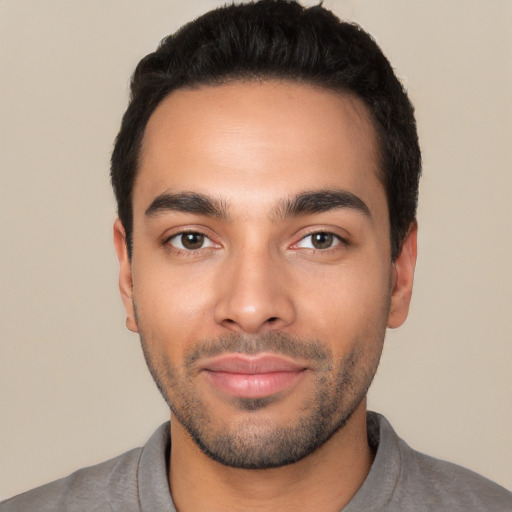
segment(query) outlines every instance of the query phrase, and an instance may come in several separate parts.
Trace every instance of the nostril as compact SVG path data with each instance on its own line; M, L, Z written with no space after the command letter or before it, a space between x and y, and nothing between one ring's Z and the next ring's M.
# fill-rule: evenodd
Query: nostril
M277 317L269 317L271 318L267 319L267 323L272 323L276 321L277 319Z

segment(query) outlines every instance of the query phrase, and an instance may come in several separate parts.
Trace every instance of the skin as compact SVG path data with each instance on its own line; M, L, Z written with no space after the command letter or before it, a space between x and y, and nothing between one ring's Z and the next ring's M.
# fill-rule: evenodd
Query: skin
M161 103L149 120L144 137L140 167L133 193L134 228L132 261L127 257L124 228L118 219L114 227L114 239L120 263L120 287L130 330L140 333L147 362L171 408L172 447L169 478L173 499L180 512L192 510L340 510L355 494L368 474L373 456L366 439L366 392L379 362L386 327L396 328L405 321L410 301L416 255L416 224L412 224L399 258L391 262L388 211L385 190L379 176L375 133L366 107L355 97L291 82L263 81L175 91ZM219 390L200 368L207 342L225 350L280 353L280 335L297 351L281 349L289 359L305 368L298 380L255 406ZM297 429L301 419L325 416L318 391L323 390L330 407L323 444L294 463L268 469L246 469L224 465L208 456L191 437L185 426L190 417L201 425L203 438L214 447L219 435L230 434L230 443L249 454L260 453L263 440L274 440L277 433ZM288 214L282 205L308 191L342 191L359 200L367 210L352 205ZM177 211L154 201L163 194L198 193L222 205L222 212ZM205 235L204 243L188 248L183 245L183 230ZM307 346L324 350L330 364L324 364L307 355ZM334 234L318 249L312 241L326 241L325 234L312 239L312 233ZM199 362L189 362L195 352Z

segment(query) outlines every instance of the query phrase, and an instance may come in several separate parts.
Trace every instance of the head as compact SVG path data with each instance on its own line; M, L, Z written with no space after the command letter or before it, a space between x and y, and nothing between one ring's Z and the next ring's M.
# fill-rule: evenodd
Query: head
M355 24L340 21L334 14L320 6L305 8L290 0L264 0L256 3L226 6L209 12L163 40L157 50L141 60L132 77L130 103L124 116L112 155L111 178L118 206L118 215L125 229L129 255L132 249L132 193L139 166L140 151L147 122L159 104L174 90L252 80L284 79L312 85L342 93L351 93L363 101L369 111L378 137L379 176L387 192L392 260L398 256L402 242L416 216L421 160L413 108L390 64L372 37Z
M175 418L171 426L201 452L226 465L247 468L269 468L297 462L323 446L364 410L364 398L378 365L386 327L398 327L407 316L415 261L415 210L420 160L411 105L384 56L369 36L353 25L342 23L321 7L305 9L290 1L265 1L254 4L231 6L208 13L166 40L139 64L132 80L132 97L112 156L112 178L120 209L113 236L121 265L120 284L129 329L139 332L148 366Z

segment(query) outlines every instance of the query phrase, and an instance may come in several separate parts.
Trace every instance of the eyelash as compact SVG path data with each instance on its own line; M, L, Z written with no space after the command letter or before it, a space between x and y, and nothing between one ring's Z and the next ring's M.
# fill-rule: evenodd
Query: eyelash
M207 249L216 245L211 239L208 235L198 230L185 230L174 234L168 237L163 241L163 245L168 249L175 252L182 254L191 255L198 252L203 249ZM172 244L172 240L179 240L186 235L196 235L203 238L203 244L196 249L189 249L183 246L183 243L179 242L182 247L177 247ZM209 241L209 243L205 248L204 241Z
M302 247L316 253L325 253L330 252L341 249L349 245L348 241L344 238L328 230L316 230L302 236L300 240L293 245L292 248L300 248L299 245L307 239L315 236L316 235L327 235L332 237L332 244L328 247L324 248L308 247ZM310 244L313 245L313 242Z
M163 245L170 250L182 254L190 255L197 254L200 250L208 249L217 245L213 242L209 236L202 232L197 230L186 230L174 234L168 237L163 241ZM349 245L347 240L332 232L327 230L317 230L306 234L300 238L301 239L290 247L293 249L301 249L300 244L309 238L313 237L316 235L326 235L333 238L330 246L325 248L318 248L313 246L313 242L310 243L311 247L301 247L316 253L326 253L341 249ZM180 242L181 247L177 247L172 244L172 240L179 240L185 235L196 235L203 238L202 242L200 247L193 249L184 247L182 242ZM209 242L208 246L204 246L205 241Z

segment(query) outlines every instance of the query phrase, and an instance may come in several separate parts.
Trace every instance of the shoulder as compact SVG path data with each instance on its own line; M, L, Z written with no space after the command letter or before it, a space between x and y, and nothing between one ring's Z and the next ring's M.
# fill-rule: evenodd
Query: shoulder
M73 512L118 510L118 504L123 503L122 510L128 512L132 510L129 506L130 501L137 503L137 468L143 448L136 448L117 457L94 466L81 469L66 477L26 492L0 503L0 512L11 512L37 511L41 512L60 511Z
M367 430L369 442L376 452L372 467L363 485L344 512L366 511L393 512L400 510L420 512L442 511L459 512L512 512L512 493L493 482L465 468L421 453L409 447L395 432L387 420L379 414L369 412L367 418Z
M474 472L452 463L434 458L411 449L405 443L401 442L401 453L404 460L404 473L401 480L411 483L412 488L417 489L417 493L421 494L423 503L430 505L429 510L442 505L446 507L450 505L452 510L502 512L506 510L512 511L512 494L504 488Z
M401 468L397 493L403 492L402 499L416 502L416 510L449 510L499 512L512 511L512 493L495 483L472 471L452 463L429 456L412 449L402 440L398 438L398 446L401 462Z
M134 449L119 456L97 465L79 470L69 476L19 495L0 503L0 512L137 512L141 510L175 510L170 495L167 474L167 464L170 449L169 422L165 422L157 429L143 447Z

